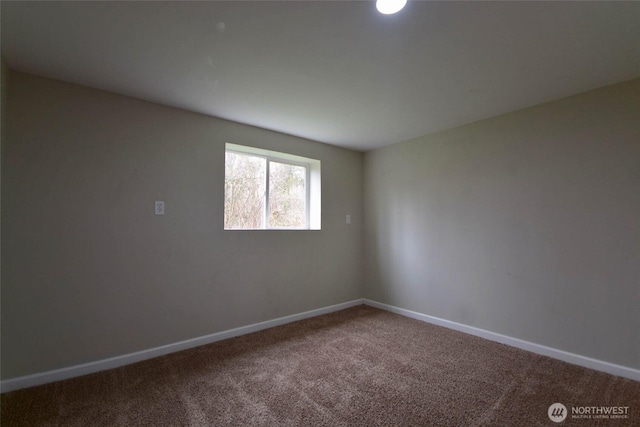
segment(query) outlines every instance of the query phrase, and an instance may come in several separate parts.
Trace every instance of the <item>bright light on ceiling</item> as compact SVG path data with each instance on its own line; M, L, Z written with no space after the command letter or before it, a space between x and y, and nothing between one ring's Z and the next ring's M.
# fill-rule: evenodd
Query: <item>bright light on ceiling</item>
M376 0L376 7L379 12L383 14L393 14L399 12L406 4L408 0Z

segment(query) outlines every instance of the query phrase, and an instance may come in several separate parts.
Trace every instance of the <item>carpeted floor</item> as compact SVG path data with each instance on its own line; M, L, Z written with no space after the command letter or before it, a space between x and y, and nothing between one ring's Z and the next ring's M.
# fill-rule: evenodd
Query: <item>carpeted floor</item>
M96 374L5 394L1 398L1 426L299 426L457 426L640 425L640 383L572 365L524 351L365 306L353 308ZM571 411L571 406L628 406L628 419L573 419L570 414L561 425L550 421L546 410L555 402L563 403Z

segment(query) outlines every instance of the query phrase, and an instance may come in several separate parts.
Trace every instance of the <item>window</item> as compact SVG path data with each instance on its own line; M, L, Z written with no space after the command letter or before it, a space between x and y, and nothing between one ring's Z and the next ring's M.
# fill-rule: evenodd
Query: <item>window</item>
M320 229L320 161L293 155L227 143L226 147L225 162L225 207L224 226L225 230L250 229Z

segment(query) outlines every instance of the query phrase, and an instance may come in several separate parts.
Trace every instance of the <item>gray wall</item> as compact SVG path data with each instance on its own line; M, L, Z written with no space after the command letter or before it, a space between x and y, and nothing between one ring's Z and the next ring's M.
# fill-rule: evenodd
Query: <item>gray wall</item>
M133 352L362 297L362 230L363 154L302 139L48 79L12 72L9 81L9 103L2 185L2 379L7 379ZM223 231L224 142L252 145L322 160L322 231ZM166 200L166 216L153 216L153 200ZM352 225L345 225L345 213L352 214Z
M2 380L111 357L366 296L371 299L621 365L640 369L640 80L617 85L367 153L359 153L57 81L11 72L6 96L3 77L3 102L2 151ZM322 160L322 230L306 232L269 231L223 232L224 142L253 145ZM153 200L166 200L167 215L153 216ZM362 254L363 189L366 212L364 260ZM352 225L346 226L344 214L352 214Z
M365 296L373 300L632 368L640 368L640 80L635 80L366 153L365 158Z
M5 118L7 108L7 96L6 92L8 87L8 76L9 70L0 56L0 189L1 187L2 168L1 167L4 155L4 143L6 131ZM0 263L0 290L2 289L1 280L2 275L1 262ZM2 212L1 194L0 190L0 212ZM2 297L0 291L0 314L1 312L1 303ZM0 261L2 258L1 244L0 245ZM1 220L0 222L0 243L1 241ZM1 340L0 342L0 353L2 347ZM2 335L0 332L0 340ZM0 323L0 329L1 327L1 321Z

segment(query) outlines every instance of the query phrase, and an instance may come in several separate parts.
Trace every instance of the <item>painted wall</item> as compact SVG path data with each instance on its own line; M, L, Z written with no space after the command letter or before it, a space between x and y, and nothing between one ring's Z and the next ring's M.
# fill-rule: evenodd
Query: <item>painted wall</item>
M0 56L0 189L2 184L2 167L1 167L4 156L4 143L6 131L5 121L7 102L7 96L6 92L8 87L8 75L9 71L3 59ZM0 263L0 291L2 287L1 281L2 275L1 261ZM2 202L1 200L2 196L0 190L0 212L2 212ZM0 292L0 317L1 315L1 307L2 293ZM0 260L2 259L2 249L0 243ZM0 353L2 347L1 338L2 334L0 333ZM1 243L1 220L0 222L0 241ZM1 321L0 323L0 330L1 332Z
M366 153L365 158L365 296L377 301L627 367L640 368L640 80L634 80Z
M362 278L362 228L363 154L289 136L53 80L12 72L10 76L7 133L2 169L2 379L8 379L151 348L228 329L360 298ZM223 231L224 152L226 141L316 158L322 161L322 231ZM153 216L154 200L166 201L166 216ZM352 225L345 225L345 213L352 214Z

